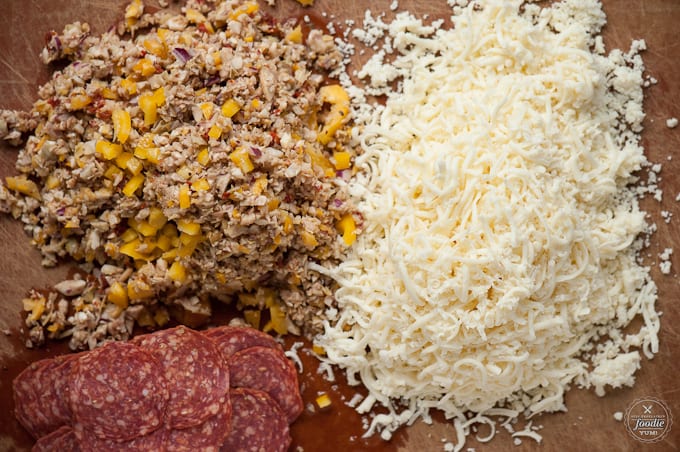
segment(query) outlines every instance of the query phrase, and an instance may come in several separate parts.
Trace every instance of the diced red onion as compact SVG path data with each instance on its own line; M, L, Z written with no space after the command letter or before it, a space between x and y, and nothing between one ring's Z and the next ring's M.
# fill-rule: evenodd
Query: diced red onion
M173 48L172 52L178 60L180 60L184 63L188 62L192 57L191 53L185 49L181 47L176 47L174 48Z

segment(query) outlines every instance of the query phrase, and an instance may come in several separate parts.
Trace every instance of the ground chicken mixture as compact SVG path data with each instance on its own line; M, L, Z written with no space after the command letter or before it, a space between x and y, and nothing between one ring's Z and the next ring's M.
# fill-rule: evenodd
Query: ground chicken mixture
M135 325L162 327L171 317L193 326L211 316L210 299L238 303L248 321L276 331L313 334L320 329L322 312L334 303L331 281L307 268L308 262L338 261L357 235L359 219L348 200L346 182L351 175L354 150L349 147L349 99L343 88L328 82L328 74L340 65L342 57L330 37L316 30L305 32L293 21L281 23L260 12L257 2L189 0L180 12L162 10L150 13L139 0L131 2L120 25L101 36L92 36L88 24L75 22L60 34L52 33L41 57L45 64L64 59L71 62L39 89L39 98L30 112L0 111L0 137L15 145L24 144L17 157L18 176L7 177L0 189L0 209L21 220L48 267L71 257L85 270L47 294L34 290L24 302L31 346L50 338L70 337L72 348L93 347L105 339L127 339Z

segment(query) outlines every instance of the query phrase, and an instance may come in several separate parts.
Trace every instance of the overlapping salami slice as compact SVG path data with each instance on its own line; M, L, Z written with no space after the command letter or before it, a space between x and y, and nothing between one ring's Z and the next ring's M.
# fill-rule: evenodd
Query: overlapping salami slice
M16 417L31 435L36 439L70 423L71 413L66 396L68 379L72 368L78 355L64 355L51 359L42 360L32 364L16 377L13 383L13 390Z
M286 417L277 404L266 392L247 388L233 388L230 394L233 412L232 421L232 431L225 441L221 450L225 452L286 452L292 442Z
M253 328L247 327L225 326L221 326L203 331L205 335L213 340L224 357L228 359L234 354L239 351L250 347L259 346L272 348L282 350L281 345L270 335Z
M32 449L32 452L82 452L78 445L75 434L71 427L67 426L62 426L48 435L42 436L35 444Z
M288 423L292 423L303 410L303 402L300 394L296 370L294 366L281 351L266 347L257 346L243 349L232 356L230 360L230 376L232 388L241 387L261 390L269 394L279 405L286 417Z
M101 347L89 352L77 360L73 368L69 386L68 398L74 421L74 429L105 439L120 442L128 441L155 431L164 424L169 395L161 363L153 354L130 343L109 343Z
M230 434L232 427L232 406L230 398L228 397L221 407L219 412L215 415L209 418L201 424L187 429L173 429L169 434L168 442L170 449L174 452L215 452L219 451L226 438Z
M79 428L74 429L74 434L77 440L80 452L163 452L168 450L172 450L168 441L169 432L167 428L161 427L148 434L137 437L131 440L120 442L99 438ZM54 452L69 452L69 449Z
M226 360L222 356L213 342L203 335L183 326L160 331L136 338L134 342L158 358L162 365L170 397L167 412L169 427L179 429L192 427L201 424L210 417L218 413L225 402L229 388L229 372Z

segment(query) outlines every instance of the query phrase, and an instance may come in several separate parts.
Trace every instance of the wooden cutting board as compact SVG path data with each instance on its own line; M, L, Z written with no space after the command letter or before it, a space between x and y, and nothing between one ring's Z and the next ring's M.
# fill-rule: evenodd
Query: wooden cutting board
M603 1L609 22L604 32L608 48L628 48L632 39L645 38L649 50L643 54L648 73L659 81L646 91L645 109L647 113L643 141L649 160L663 164L661 187L664 192L662 203L647 199L643 205L659 228L648 251L653 276L659 287L659 309L663 311L660 350L652 361L644 360L635 387L615 391L601 399L590 392L574 390L567 395L568 412L539 417L533 423L543 425L543 450L635 451L640 450L670 451L680 449L680 307L677 272L680 266L680 205L675 199L680 191L680 127L672 130L666 127L666 118L680 117L680 0L608 0ZM0 108L28 109L37 96L36 88L50 76L37 58L46 33L76 20L89 22L96 33L108 29L121 15L128 0L2 0L3 11L0 17ZM21 324L20 301L30 287L46 287L66 275L67 267L47 270L41 267L39 254L32 248L19 223L0 215L0 293L3 298L0 321L0 339L0 450L28 450L31 442L14 420L10 410L11 378L29 362L64 350L63 344L36 351L25 350L19 331ZM294 432L307 452L334 450L387 450L392 451L443 450L443 440L455 440L452 426L438 417L432 425L418 423L404 430L388 443L377 441L348 443L342 436L348 434L339 424L361 425L352 410L340 410L332 423L306 418ZM665 401L677 419L665 441L651 445L644 445L630 436L622 423L614 419L613 412L624 412L637 398L654 397ZM375 13L385 11L389 18L391 0L317 0L314 8L305 10L292 0L279 0L275 14L281 17L300 17L306 13L333 22L339 30L347 18L360 22L367 7ZM450 13L444 1L399 0L399 10L445 18ZM487 451L534 450L538 447L530 440L524 440L521 446L513 446L509 435L501 428L496 440L483 446L471 438L465 446ZM14 173L15 150L3 145L0 149L0 178ZM668 246L679 250L672 256L673 270L670 276L660 275L656 256ZM662 209L673 214L671 221L665 224L660 215Z

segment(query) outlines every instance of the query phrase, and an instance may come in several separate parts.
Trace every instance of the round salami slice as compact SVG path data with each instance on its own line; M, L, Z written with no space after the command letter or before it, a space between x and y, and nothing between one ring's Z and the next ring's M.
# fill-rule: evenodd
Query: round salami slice
M237 451L242 452L283 452L287 451L292 441L289 430L289 426L285 415L280 409L277 403L265 392L247 388L234 388L230 394L233 412L231 432L225 441L221 450L225 452Z
M16 377L13 383L13 391L15 406L15 414L18 420L35 439L39 438L57 429L61 426L71 423L71 412L66 397L67 383L74 363L79 355L64 355L55 358L42 360L32 364Z
M70 426L62 426L51 433L40 438L34 445L31 452L80 452L80 450L74 432Z
M217 414L209 418L201 424L185 429L174 429L170 431L168 443L174 452L218 452L221 446L230 432L232 427L232 404L228 396Z
M170 397L167 412L169 428L189 428L200 424L218 412L226 399L229 388L229 372L226 360L222 357L214 343L203 335L183 326L164 330L136 338L134 342L157 357L162 365Z
M266 392L279 404L289 423L292 423L303 410L303 403L299 389L297 374L294 365L281 351L271 348L255 346L242 350L233 355L230 361L230 379L232 387L242 387L261 390Z
M202 331L205 335L213 340L224 357L228 359L237 352L246 348L257 346L267 347L282 350L281 345L270 335L253 328L247 327L223 326Z
M137 437L131 440L120 442L110 440L102 439L88 433L80 428L76 427L74 431L76 437L80 452L162 452L168 450L169 445L168 440L169 430L165 427L159 428L148 434ZM57 452L69 452L67 451L54 451Z
M127 441L154 431L163 425L169 396L162 365L154 355L130 343L114 342L107 344L84 355L75 362L69 386L68 398L74 421L74 429L95 435L99 438L120 442Z

